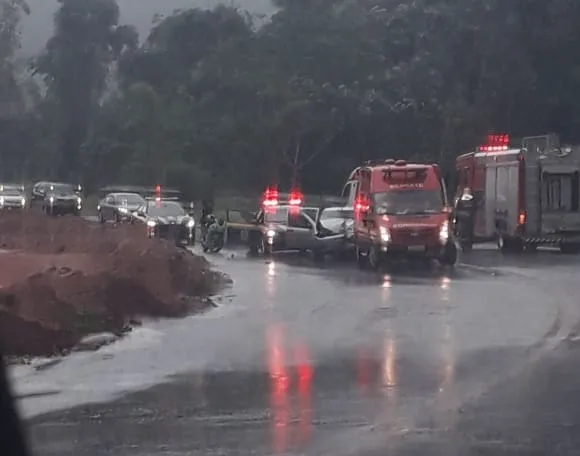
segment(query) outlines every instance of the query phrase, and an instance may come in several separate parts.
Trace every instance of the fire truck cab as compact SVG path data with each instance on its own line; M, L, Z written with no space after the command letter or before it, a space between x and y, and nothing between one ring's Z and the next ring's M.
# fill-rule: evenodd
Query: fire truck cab
M484 242L496 240L500 250L507 251L533 250L540 245L558 246L563 253L580 252L580 209L579 204L580 182L580 146L561 146L557 134L523 138L521 146L511 147L508 135L489 135L486 143L473 152L462 155L456 159L457 185L457 199L468 188L474 199L473 219L468 235L457 233L461 243L469 248L472 242Z
M457 260L457 250L450 225L450 216L451 210L448 206L446 188L438 165L409 163L402 160L384 160L367 162L352 172L343 190L343 195L355 209L354 234L357 261L360 267L376 269L386 260L391 258L416 256L426 259L438 259L441 264L454 265Z

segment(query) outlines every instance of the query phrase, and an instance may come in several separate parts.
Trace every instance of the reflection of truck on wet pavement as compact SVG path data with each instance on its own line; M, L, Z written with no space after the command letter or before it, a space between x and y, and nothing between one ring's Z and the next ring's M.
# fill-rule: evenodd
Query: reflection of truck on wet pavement
M508 135L490 135L486 143L473 152L459 156L456 161L458 196L468 187L472 191L475 203L474 217L469 235L462 235L461 240L468 248L472 242L482 242L496 240L501 251L532 250L541 245L558 246L563 253L580 252L580 209L579 204L580 182L580 146L561 146L557 135L550 135L524 138L518 147L510 146Z

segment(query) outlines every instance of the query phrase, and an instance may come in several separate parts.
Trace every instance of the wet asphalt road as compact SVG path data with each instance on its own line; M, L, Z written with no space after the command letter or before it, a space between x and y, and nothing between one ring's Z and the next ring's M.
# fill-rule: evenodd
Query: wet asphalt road
M408 267L386 275L358 271L354 266L328 263L325 267L314 266L310 260L294 256L267 262L230 252L213 257L216 268L231 274L235 285L216 300L219 307L204 315L180 320L148 323L121 342L92 353L78 353L44 370L35 370L33 366L17 367L13 373L23 415L27 417L35 455L107 455L310 454L355 455L577 454L580 449L580 408L571 399L580 389L580 377L575 371L580 355L574 335L579 318L580 305L572 294L579 289L580 258L544 252L507 258L491 251L475 251L454 270Z

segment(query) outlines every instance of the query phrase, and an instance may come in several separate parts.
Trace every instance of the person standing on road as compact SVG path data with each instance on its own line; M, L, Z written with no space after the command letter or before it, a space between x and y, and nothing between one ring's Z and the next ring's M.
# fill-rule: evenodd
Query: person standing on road
M474 226L476 202L475 197L470 187L466 187L462 193L456 204L457 218L459 226L460 236L461 242L471 245L473 242Z
M213 210L214 210L212 201L206 199L202 201L202 210L200 223L202 238L203 239L206 233L209 226L213 221Z

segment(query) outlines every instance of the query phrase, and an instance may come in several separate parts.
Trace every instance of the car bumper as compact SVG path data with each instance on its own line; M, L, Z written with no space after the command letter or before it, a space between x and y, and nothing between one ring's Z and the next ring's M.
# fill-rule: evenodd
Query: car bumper
M148 230L149 237L154 237L173 241L178 244L189 245L195 243L195 228L190 228L186 226L174 224L176 225L158 225Z

